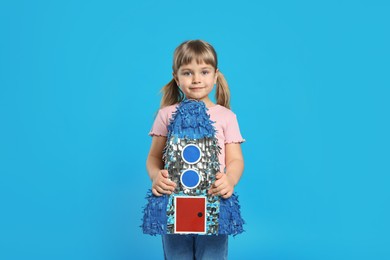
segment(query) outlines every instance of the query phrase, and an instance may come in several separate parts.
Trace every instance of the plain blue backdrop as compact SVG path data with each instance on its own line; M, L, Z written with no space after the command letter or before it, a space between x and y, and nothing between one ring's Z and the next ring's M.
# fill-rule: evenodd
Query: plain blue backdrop
M389 1L144 1L0 1L0 259L162 259L161 238L143 235L140 228L145 193L151 184L145 169L145 162L151 140L148 134L160 101L159 89L171 79L172 54L176 46L185 40L201 38L213 44L219 54L220 66L230 85L232 96L232 110L237 114L242 134L247 141L242 146L246 164L244 175L236 189L240 197L246 232L230 240L229 259L390 259L389 161L390 37Z

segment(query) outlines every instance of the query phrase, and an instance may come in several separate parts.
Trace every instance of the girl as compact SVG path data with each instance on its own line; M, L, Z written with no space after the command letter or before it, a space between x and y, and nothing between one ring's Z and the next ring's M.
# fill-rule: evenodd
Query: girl
M244 164L240 144L245 141L241 136L236 116L230 109L230 93L226 80L218 68L217 55L213 47L207 42L200 40L190 40L179 45L174 52L173 67L173 78L162 90L163 95L160 109L149 134L153 137L150 151L147 158L146 167L152 183L152 188L148 198L149 202L144 212L143 232L154 235L161 233L165 259L227 259L227 247L229 234L235 235L243 232L242 226L244 222L240 215L237 197L233 192L243 172ZM185 103L186 100L194 100L201 101L209 115L211 121L215 123L215 133L220 151L218 158L221 172L217 173L208 194L214 196L220 196L219 231L218 235L174 234L166 234L166 227L165 227L167 198L175 191L177 184L169 179L168 171L164 169L163 152L167 142L168 128L172 115L177 108L179 103ZM216 98L217 104L213 103L209 95L216 83ZM160 212L161 222L159 220L156 212Z

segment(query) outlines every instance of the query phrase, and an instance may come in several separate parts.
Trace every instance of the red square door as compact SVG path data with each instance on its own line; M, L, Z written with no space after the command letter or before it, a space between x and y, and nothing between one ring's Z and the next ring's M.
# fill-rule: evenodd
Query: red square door
M175 233L206 233L206 197L177 196L175 199Z

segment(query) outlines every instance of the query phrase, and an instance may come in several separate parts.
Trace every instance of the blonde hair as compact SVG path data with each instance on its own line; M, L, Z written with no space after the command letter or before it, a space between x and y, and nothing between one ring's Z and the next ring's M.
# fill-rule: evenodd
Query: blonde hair
M202 40L190 40L182 43L175 49L172 68L175 75L182 65L186 65L190 63L195 59L198 64L203 62L213 67L216 71L218 67L217 53L214 48L208 43ZM170 82L163 87L161 91L163 95L161 101L161 108L164 107L175 104L184 100L185 96L178 86L174 78ZM222 73L218 70L217 72L216 93L215 97L218 104L230 109L230 91L226 80Z

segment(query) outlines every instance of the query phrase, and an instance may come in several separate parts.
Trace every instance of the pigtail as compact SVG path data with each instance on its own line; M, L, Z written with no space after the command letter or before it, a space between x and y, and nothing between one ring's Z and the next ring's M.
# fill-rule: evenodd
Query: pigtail
M160 107L161 108L175 104L181 102L183 99L184 101L184 95L177 85L176 81L173 78L168 84L164 86L161 90L163 96L162 97Z
M215 99L216 97L217 103L217 104L221 105L229 109L230 109L230 92L227 81L226 80L222 73L219 70L217 73L217 81L216 86L217 84Z

